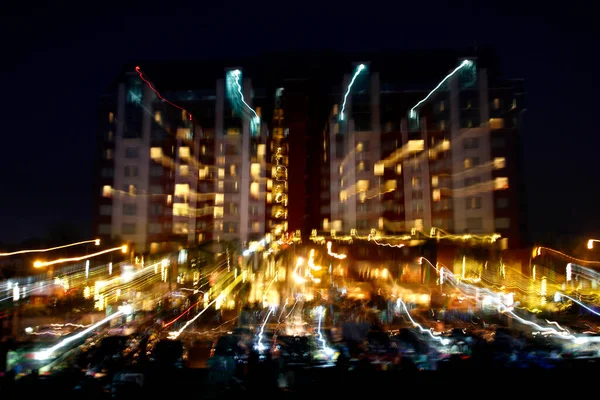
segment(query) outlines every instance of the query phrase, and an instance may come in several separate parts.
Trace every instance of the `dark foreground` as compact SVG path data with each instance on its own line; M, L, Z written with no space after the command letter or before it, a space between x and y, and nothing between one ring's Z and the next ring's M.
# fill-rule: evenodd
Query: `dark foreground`
M333 368L299 370L282 386L281 380L264 374L253 376L244 382L225 386L211 383L206 369L186 369L174 371L159 371L146 379L142 388L134 386L109 389L100 380L86 377L74 372L45 377L26 376L13 382L2 381L0 388L0 399L28 399L37 396L53 397L58 396L62 399L76 399L147 398L156 399L161 397L165 399L192 395L194 399L237 398L243 397L288 399L305 398L309 396L316 399L327 398L338 400L340 395L350 399L392 394L417 393L421 396L449 396L470 393L477 396L523 394L549 395L561 392L565 384L600 371L600 361L588 360L568 368L552 369L478 369L474 368L439 371L343 371Z

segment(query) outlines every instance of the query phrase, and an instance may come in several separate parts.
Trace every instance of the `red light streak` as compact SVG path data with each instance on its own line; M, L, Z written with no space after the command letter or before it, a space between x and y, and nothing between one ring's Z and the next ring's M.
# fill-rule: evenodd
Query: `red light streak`
M141 71L139 66L135 66L135 70L139 75L139 76L148 86L160 99L177 108L185 112L189 115L189 119L192 120L192 114L182 107L178 105L173 103L162 96L153 86L143 75Z
M171 321L165 324L164 324L163 328L165 328L171 325L185 315L190 309L198 304L204 300L201 300L190 306L183 312L177 317Z

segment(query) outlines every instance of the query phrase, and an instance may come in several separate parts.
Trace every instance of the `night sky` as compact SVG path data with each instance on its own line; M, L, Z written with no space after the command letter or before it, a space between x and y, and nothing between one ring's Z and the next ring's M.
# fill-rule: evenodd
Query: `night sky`
M190 60L247 55L273 50L316 49L349 50L463 48L475 45L495 47L503 62L506 78L525 78L527 97L525 150L530 222L533 238L570 233L600 234L600 204L596 201L598 166L598 72L593 61L596 56L598 29L595 13L581 2L557 3L556 9L550 2L538 3L541 7L511 1L489 2L484 7L475 2L459 2L452 7L432 1L414 2L287 2L227 2L222 6L211 6L206 2L100 2L96 7L83 2L34 7L36 3L5 2L0 6L1 72L0 242L7 244L45 235L57 224L74 224L80 238L90 239L93 204L92 181L98 96L125 64L143 60Z

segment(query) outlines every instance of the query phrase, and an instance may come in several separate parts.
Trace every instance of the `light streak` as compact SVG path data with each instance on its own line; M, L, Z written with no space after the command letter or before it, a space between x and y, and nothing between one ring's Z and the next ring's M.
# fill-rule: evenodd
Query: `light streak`
M169 338L171 339L175 339L190 325L204 313L213 304L219 299L219 296L218 296L213 300L201 311L195 316L187 322L185 323L183 327L176 331L169 332Z
M81 338L100 326L118 317L125 315L125 310L119 310L114 313L100 321L92 325L80 332L72 336L67 337L55 345L49 348L38 353L38 359L42 360L50 358L52 355L52 353L61 348L72 342Z
M264 320L260 330L258 334L257 348L260 352L261 351L265 349L264 344L263 346L261 342L263 333L264 333L264 328L270 316L274 311L275 308L272 305L270 308L269 306L269 311Z
M343 121L344 119L344 112L348 96L355 81L358 76L366 67L364 64L360 64L356 69L356 70L347 88L347 90L344 96L343 101L342 108L340 114L340 120Z
M148 86L157 96L159 98L163 101L185 112L189 115L189 119L191 122L192 118L192 114L182 107L168 100L161 95L154 87L144 76L139 66L135 66L135 70L139 75L139 76Z
M464 60L463 62L444 78L443 78L435 88L430 91L428 95L417 103L411 108L409 113L409 117L414 119L418 116L415 110L418 107L428 99L449 79L460 70L465 67L473 65L473 61L469 60Z
M245 100L242 90L242 88L239 82L241 74L241 70L237 69L229 72L229 73L234 80L234 82L237 88L237 92L239 96L239 98L242 103L246 108L248 110L253 114L252 123L252 127L254 131L260 122L260 118L256 112Z
M7 253L0 253L0 256L9 256L28 253L45 252L61 249L74 246L91 243L95 243L97 245L101 244L99 239L94 239L92 240L87 240L60 246L49 248L43 249L23 250Z
M440 337L433 334L432 330L423 328L420 324L415 321L410 314L406 305L401 299L398 299L397 302L402 305L403 309L404 309L407 316L412 324L420 330L420 332L424 332L428 333L431 337L432 338L438 341L443 345L446 345L450 343L449 339Z
M80 261L84 260L107 253L125 249L127 248L124 246L108 249L95 253L79 257L65 258L55 260L46 262L41 261L37 261L33 264L35 268L39 268L56 264L61 263L76 261Z

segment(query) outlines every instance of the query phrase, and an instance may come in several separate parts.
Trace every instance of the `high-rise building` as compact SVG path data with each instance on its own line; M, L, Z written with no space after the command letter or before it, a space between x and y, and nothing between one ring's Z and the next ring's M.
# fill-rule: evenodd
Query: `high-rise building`
M524 108L523 81L500 80L493 57L453 52L433 52L426 55L407 53L399 55L280 54L235 62L152 64L128 68L102 99L100 109L96 217L96 233L105 240L111 238L133 243L137 252L156 251L214 241L238 241L244 246L265 236L299 232L306 237L314 230L340 233L377 231L393 234L435 228L457 235L499 234L512 247L519 246L524 238L524 200L520 152L521 118Z
M333 105L323 138L328 147L329 159L329 203L329 212L323 213L321 230L365 235L374 230L389 234L422 231L428 236L436 231L456 235L499 235L501 247L520 247L525 239L523 207L524 195L520 154L521 119L524 108L523 81L499 80L488 59L447 57L437 61L448 68L443 72L418 79L398 75L405 70L391 68L388 61L359 62L349 65L341 86L344 90L336 94L338 101ZM421 69L428 69L416 58L411 61Z
M179 86L171 80L150 81L152 74L140 69L131 70L118 80L114 93L101 103L104 119L100 134L101 143L96 232L100 237L115 238L132 243L137 252L154 252L211 241L240 241L245 244L265 236L265 219L267 175L266 148L266 126L261 117L260 96L253 91L252 83L239 68L223 68L221 78L216 77L202 86Z

